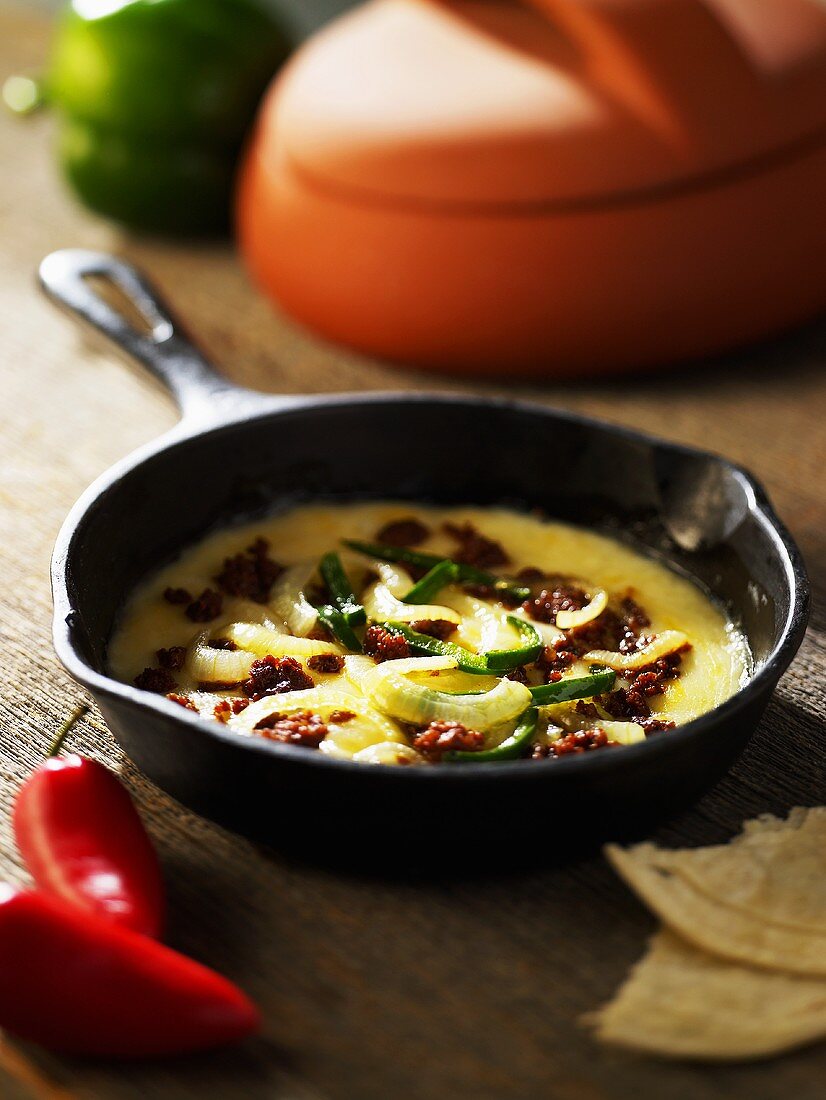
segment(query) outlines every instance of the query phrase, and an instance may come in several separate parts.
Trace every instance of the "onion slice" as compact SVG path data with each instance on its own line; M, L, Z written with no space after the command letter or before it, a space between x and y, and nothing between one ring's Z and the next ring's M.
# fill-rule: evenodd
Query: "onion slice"
M271 655L275 657L283 657L290 656L304 659L321 654L343 654L343 649L335 643L285 634L256 623L239 622L230 624L223 630L222 635L235 643L240 649L247 650L259 656Z
M600 588L594 594L588 604L578 610L562 610L556 613L556 624L562 631L582 626L595 619L604 611L608 603L608 594Z
M251 735L257 732L255 728L261 720L277 714L287 716L302 711L309 711L329 723L331 715L338 711L354 714L354 718L340 724L342 729L354 727L358 721L361 734L368 737L362 744L377 742L397 740L403 742L404 738L396 724L367 706L364 698L326 685L322 685L314 688L298 690L269 696L252 703L244 710L229 719L228 727ZM340 725L331 721L331 729Z
M316 626L318 619L318 612L307 600L303 591L316 569L317 562L302 562L287 569L277 580L273 590L269 605L272 610L286 625L290 633L305 638Z
M641 726L633 722L604 720L600 719L594 723L599 728L603 729L609 740L625 745L640 742L646 739L644 730Z
M208 684L235 685L247 679L255 654L240 649L236 650L214 649L208 644L209 632L205 631L198 635L189 648L186 660L186 671L197 683Z
M500 680L493 689L482 694L450 695L428 686L409 680L409 674L416 672L435 672L457 667L454 659L446 657L432 657L389 661L375 667L363 677L362 686L367 697L377 709L400 720L420 724L436 719L459 721L471 728L486 731L521 714L531 703L530 691L523 684L507 679Z
M668 630L656 635L649 644L634 653L623 654L605 650L593 650L585 653L583 661L604 665L618 672L633 671L643 667L663 657L689 646L690 644L685 634L675 630Z
M398 595L409 591L412 584L406 585L407 573L397 571L385 562L376 562L375 567L382 579L369 586L362 597L362 603L369 618L381 620L392 619L400 623L417 623L424 618L433 621L443 620L459 626L463 618L450 607L445 607L440 604L407 604L400 600Z

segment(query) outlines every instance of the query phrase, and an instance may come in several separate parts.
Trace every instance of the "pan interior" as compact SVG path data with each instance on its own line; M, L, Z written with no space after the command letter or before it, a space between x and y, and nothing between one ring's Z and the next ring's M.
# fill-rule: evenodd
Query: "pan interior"
M423 399L389 400L309 405L218 428L164 448L115 479L84 513L71 534L67 557L67 581L72 613L73 643L96 671L105 670L106 644L127 595L144 576L212 529L280 510L306 499L398 499L445 504L499 505L520 509L536 508L556 519L597 528L665 558L705 586L743 628L758 666L769 656L781 635L792 597L788 561L765 519L753 506L744 478L724 461L541 409Z

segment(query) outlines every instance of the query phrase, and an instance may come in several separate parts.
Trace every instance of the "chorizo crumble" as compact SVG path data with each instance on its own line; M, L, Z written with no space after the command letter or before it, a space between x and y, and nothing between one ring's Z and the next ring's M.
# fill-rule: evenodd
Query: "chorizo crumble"
M182 605L191 603L193 598L190 592L184 588L178 588L168 587L164 590L163 597L169 603L175 605Z
M323 653L310 656L306 664L310 670L320 673L331 674L340 672L344 666L344 660L342 656L334 653Z
M229 595L246 598L261 604L266 603L269 598L273 584L284 571L284 567L269 557L269 541L260 537L244 551L225 559L221 571L214 579L220 588Z
M175 646L168 648L161 648L156 653L156 657L160 668L175 671L182 669L186 658L186 647L182 646Z
M167 699L183 707L196 713L199 713L198 707L194 703L194 702L184 695L172 692L166 694Z
M558 611L570 611L581 610L588 602L588 597L584 590L576 586L567 586L560 583L550 588L544 588L534 597L528 599L522 605L525 612L536 621L555 624Z
M261 719L253 728L265 738L300 747L317 749L328 733L328 727L319 715L306 710L300 710L289 716L276 713Z
M154 693L166 695L174 691L178 685L176 679L168 669L146 667L134 680L134 684L140 689Z
M232 715L236 715L242 712L250 703L250 699L240 698L226 699L220 700L215 706L213 712L214 717L220 721L227 722Z
M443 528L458 544L458 548L453 558L460 563L483 569L509 564L511 560L500 543L485 536L468 521L461 525L445 522Z
M672 726L662 724L658 719L652 719L649 698L663 693L668 681L679 678L683 655L688 647L684 647L681 651L674 652L628 675L628 686L619 688L603 697L603 704L606 710L612 717L622 720L636 721L646 729L645 722L649 723L647 732L655 732Z
M392 521L383 526L376 534L376 541L383 544L400 547L411 547L419 545L429 537L430 533L429 529L417 519L411 517L408 517Z
M412 621L410 625L414 631L442 640L446 640L456 629L456 624L448 620L431 620L430 619Z
M242 685L244 693L253 701L275 694L285 693L290 691L308 689L315 686L314 682L298 661L290 656L281 658L269 655L251 662L249 679Z
M363 649L364 654L373 658L379 663L389 660L406 658L411 655L410 645L403 636L394 634L382 627L374 625L368 628L364 636Z
M484 747L484 736L481 732L468 728L460 722L446 720L435 720L413 735L413 747L431 760L438 761L446 751L477 751Z
M596 728L571 732L546 745L535 745L532 752L532 758L537 759L562 756L572 754L580 754L585 752L607 747L615 747L619 743L609 739L604 729Z
M223 606L223 598L221 593L207 587L203 592L186 607L186 615L192 622L209 622L220 616Z

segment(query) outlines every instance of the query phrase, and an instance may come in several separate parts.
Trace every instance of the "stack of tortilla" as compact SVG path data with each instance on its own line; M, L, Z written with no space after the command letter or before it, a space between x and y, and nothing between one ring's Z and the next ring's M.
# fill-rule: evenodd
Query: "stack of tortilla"
M615 869L650 909L660 917L665 927L655 934L644 958L635 966L611 1002L590 1018L600 1039L661 1056L714 1060L755 1059L826 1037L826 807L792 810L786 821L766 815L745 824L742 834L729 844L697 849L665 850L648 843L624 850L610 844L604 851Z

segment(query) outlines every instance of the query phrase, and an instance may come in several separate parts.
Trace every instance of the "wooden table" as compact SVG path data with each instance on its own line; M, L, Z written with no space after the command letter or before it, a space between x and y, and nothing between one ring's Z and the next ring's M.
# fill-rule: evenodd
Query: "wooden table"
M264 1036L229 1052L163 1064L122 1066L64 1059L6 1041L0 1044L0 1096L66 1098L198 1097L351 1100L600 1100L604 1098L812 1098L823 1093L824 1047L811 1049L761 1065L717 1068L658 1063L598 1048L576 1022L579 1015L604 1001L642 950L653 923L600 859L511 879L423 884L359 880L296 865L194 816L143 779L123 757L96 714L81 727L72 744L119 769L139 804L162 856L170 898L169 942L236 979L263 1006ZM84 694L58 666L50 644L49 554L59 524L80 490L115 459L173 424L171 402L150 383L92 346L36 292L35 265L52 248L75 245L115 250L149 270L216 360L240 383L272 391L434 387L439 380L389 369L324 346L297 332L251 290L228 247L176 247L124 237L78 210L54 178L48 118L19 121L0 119L0 370L2 433L0 617L6 685L0 700L0 812L3 878L27 882L9 831L9 813L17 786L39 759L61 717ZM744 757L713 793L659 835L685 843L719 842L753 814L824 801L826 598L826 329L814 327L767 347L707 365L689 366L661 377L527 389L529 396L713 448L756 470L803 549L815 584L814 614L808 639ZM42 62L47 26L30 16L5 13L0 22L0 76ZM530 839L541 857L544 839Z

